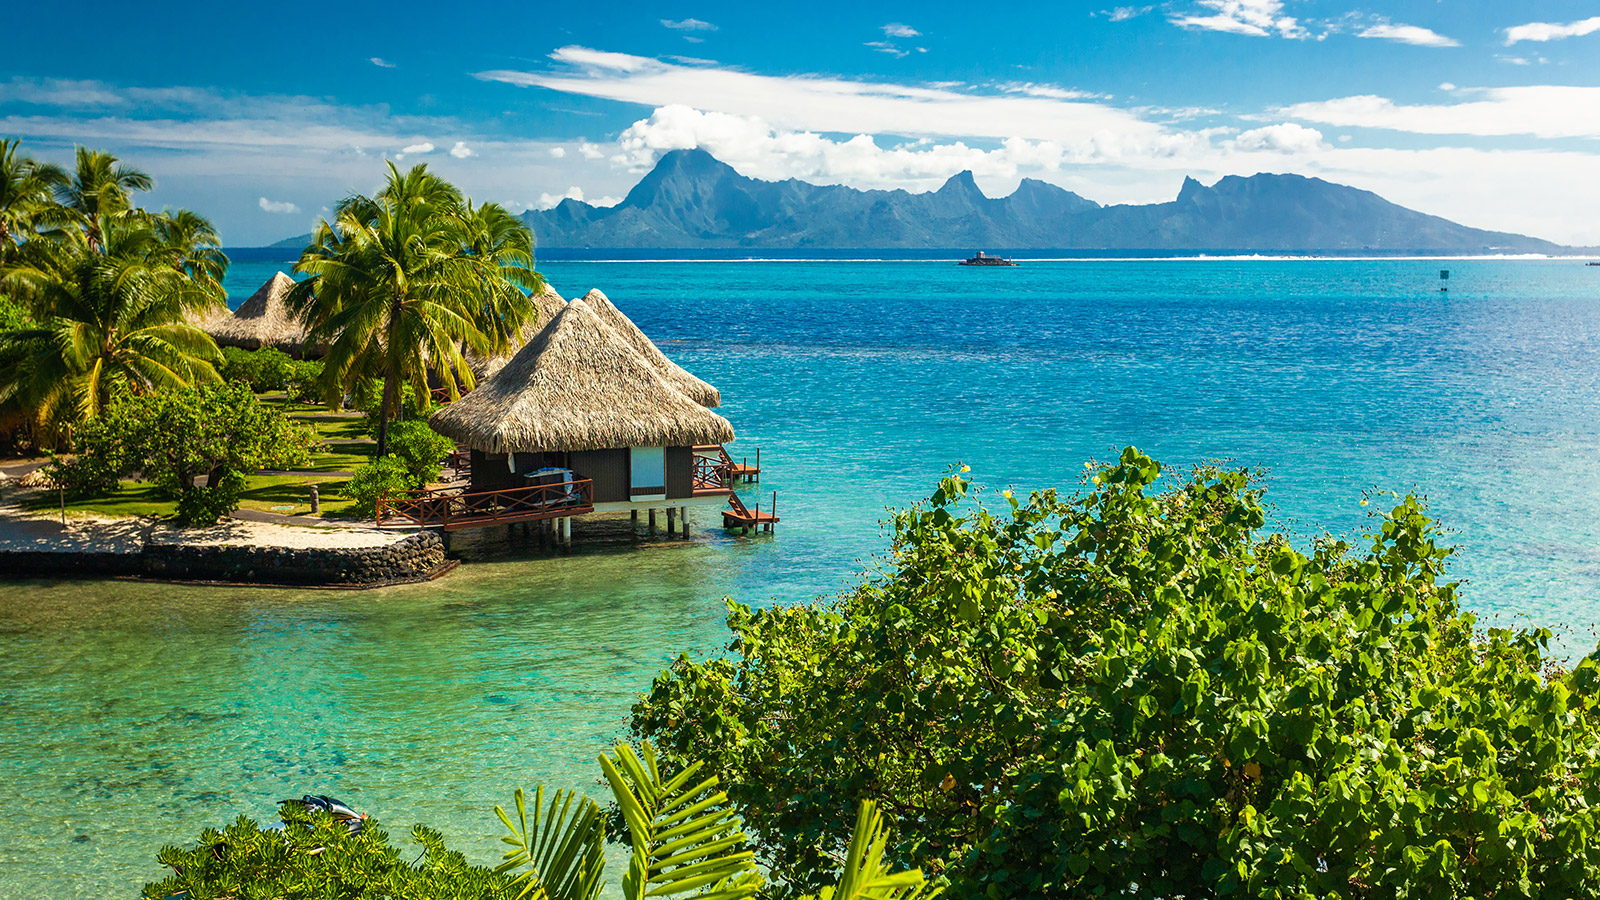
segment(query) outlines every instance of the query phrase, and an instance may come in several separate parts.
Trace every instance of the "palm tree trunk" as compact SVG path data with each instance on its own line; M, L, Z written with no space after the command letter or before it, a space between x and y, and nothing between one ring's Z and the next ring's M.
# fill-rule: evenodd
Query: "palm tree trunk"
M395 391L395 383L397 379L396 366L392 360L384 377L384 385L382 401L380 407L380 421L378 425L376 457L381 458L386 455L387 445L387 438L389 427L390 411Z

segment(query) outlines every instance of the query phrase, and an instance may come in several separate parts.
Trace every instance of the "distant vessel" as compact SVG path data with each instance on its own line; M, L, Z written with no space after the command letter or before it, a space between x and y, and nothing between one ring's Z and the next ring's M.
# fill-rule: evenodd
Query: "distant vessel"
M977 251L975 256L957 264L964 266L1013 266L1018 265L1009 259L985 255L984 251Z

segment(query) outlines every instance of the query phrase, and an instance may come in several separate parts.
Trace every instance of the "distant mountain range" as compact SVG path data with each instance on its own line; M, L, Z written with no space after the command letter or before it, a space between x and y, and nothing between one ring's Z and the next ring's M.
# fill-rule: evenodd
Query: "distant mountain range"
M1573 249L1535 238L1471 228L1395 205L1368 191L1296 175L1227 176L1209 188L1189 177L1174 201L1154 204L1104 206L1047 182L1025 178L1011 195L999 199L984 196L968 170L951 177L939 190L920 194L812 184L793 179L774 183L748 178L701 150L669 151L616 207L597 207L568 198L552 208L523 214L544 249L894 249L981 248L1001 254L1033 249L1096 250L1319 252L1565 253ZM304 238L293 238L280 246L303 247Z

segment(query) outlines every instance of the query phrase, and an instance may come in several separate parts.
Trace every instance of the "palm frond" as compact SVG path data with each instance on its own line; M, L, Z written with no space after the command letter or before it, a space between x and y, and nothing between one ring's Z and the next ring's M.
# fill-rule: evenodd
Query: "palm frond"
M513 880L522 887L516 897L534 900L595 900L603 889L603 844L604 832L599 809L592 801L573 792L558 789L546 806L543 786L538 786L534 795L533 816L530 822L524 791L519 787L515 793L515 819L497 804L495 811L508 830L501 840L512 847L503 854L503 861L495 871L500 874L522 869Z

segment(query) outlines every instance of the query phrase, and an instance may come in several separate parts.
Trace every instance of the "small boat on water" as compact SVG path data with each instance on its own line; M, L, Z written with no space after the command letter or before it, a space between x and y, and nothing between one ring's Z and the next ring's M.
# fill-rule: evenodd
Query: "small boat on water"
M962 266L1016 266L1017 264L1009 259L995 256L987 256L984 251L979 250L975 256L957 263Z

